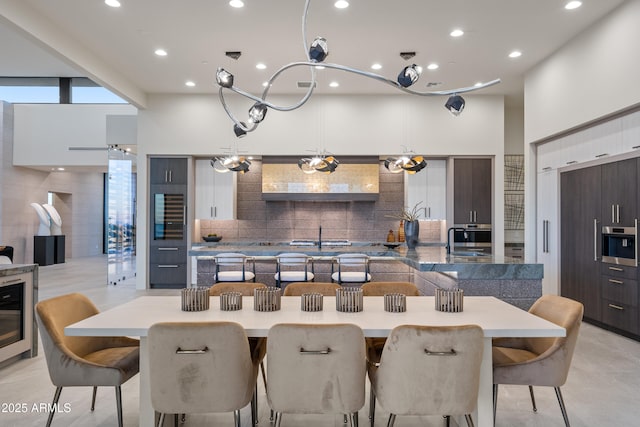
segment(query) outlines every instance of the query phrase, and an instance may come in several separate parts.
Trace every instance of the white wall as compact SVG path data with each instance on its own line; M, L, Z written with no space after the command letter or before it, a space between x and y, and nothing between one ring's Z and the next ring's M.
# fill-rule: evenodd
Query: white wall
M505 155L524 155L524 109L519 107L509 107L505 109L505 134L504 139L505 151Z
M637 80L640 75L640 56L637 52L637 42L640 38L640 0L630 0L571 41L527 74L525 78L525 142L530 143L538 141L640 104L640 85Z
M106 158L105 151L69 151L69 147L107 148L107 115L135 115L138 111L130 105L78 104L15 104L14 109L14 143L13 165L20 166L92 166L106 167Z
M149 95L147 109L138 112L138 195L148 195L147 170L147 155L209 155L226 153L221 147L228 147L238 144L238 149L254 155L308 154L307 150L326 149L337 155L363 154L385 155L402 153L403 146L428 156L470 155L481 156L495 156L494 168L495 174L493 207L496 251L502 254L504 239L504 98L500 96L467 95L465 112L460 117L452 117L444 107L446 97L388 96L313 96L306 105L292 112L269 111L266 118L254 132L241 139L236 138L232 130L233 124L224 111L216 96L196 95ZM148 197L138 197L138 212L137 235L137 288L146 287L147 258L146 254ZM243 120L252 103L231 96L229 103L237 117ZM290 106L298 98L286 97L272 97L270 101Z

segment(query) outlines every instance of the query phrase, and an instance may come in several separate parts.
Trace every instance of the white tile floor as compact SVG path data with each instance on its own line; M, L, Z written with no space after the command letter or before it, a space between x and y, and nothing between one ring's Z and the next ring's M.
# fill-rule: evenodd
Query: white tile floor
M562 390L572 426L640 426L640 406L638 398L640 391L640 343L603 330L588 324L583 324L568 380ZM139 295L177 293L177 291L138 291L130 280L108 287L106 257L70 258L67 263L40 268L40 299L75 291L82 292L92 299L101 310L109 309ZM0 369L0 426L44 426L48 415L40 409L40 404L50 404L54 390L48 375L43 351L35 358L22 360ZM514 426L547 427L564 426L553 388L536 388L538 412L532 413L527 387L500 386L496 427ZM114 390L107 388L99 389L95 412L90 411L91 390L87 388L65 388L61 394L60 404L67 404L68 411L56 414L52 425L69 427L116 426ZM127 427L137 426L138 416L137 412L138 376L123 385L124 422ZM284 416L282 427L298 426L313 427L343 426L341 416ZM230 414L188 416L186 426L233 426L233 418ZM397 417L397 427L443 426L441 417ZM269 413L263 387L259 387L260 425L269 426ZM378 404L376 426L385 426L388 414ZM360 425L368 426L367 414L368 404L360 413Z

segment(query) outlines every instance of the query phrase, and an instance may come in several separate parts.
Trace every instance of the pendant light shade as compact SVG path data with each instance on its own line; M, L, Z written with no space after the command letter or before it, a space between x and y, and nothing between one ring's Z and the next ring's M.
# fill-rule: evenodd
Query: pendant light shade
M233 86L234 80L234 75L222 68L218 68L217 70L216 77L216 81L219 86L226 88L230 88Z
M423 156L419 155L415 155L410 156L405 154L401 156L395 157L389 157L385 160L384 164L387 169L392 173L397 173L406 172L410 174L414 174L420 171L426 167L427 163Z
M325 60L328 55L328 47L327 40L322 37L317 37L312 43L310 47L309 54L309 58L314 62L321 62Z
M244 156L232 155L224 157L217 157L210 160L210 163L216 172L225 173L230 171L243 173L248 172L251 162Z
M305 173L310 174L318 172L327 173L333 173L339 165L339 161L333 156L326 156L323 154L319 154L315 156L310 158L301 158L298 162L298 167Z
M397 80L400 85L405 88L409 87L414 84L418 80L420 75L417 69L416 63L406 67L402 70L398 76Z
M461 96L457 95L452 95L445 104L445 108L446 108L455 116L459 116L464 109L465 105L465 100Z

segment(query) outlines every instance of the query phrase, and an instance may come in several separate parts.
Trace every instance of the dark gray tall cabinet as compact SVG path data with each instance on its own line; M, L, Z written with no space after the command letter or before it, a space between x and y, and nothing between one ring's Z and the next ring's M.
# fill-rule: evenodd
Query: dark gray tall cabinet
M151 158L149 166L150 197L149 214L149 284L151 288L182 288L187 286L187 258L188 231L187 222L187 202L188 158Z
M454 223L459 225L472 223L477 224L492 224L492 163L491 159L464 159L458 158L454 160Z
M637 337L640 333L640 323L638 301L637 267L627 266L602 262L602 226L633 227L640 210L637 192L640 187L640 160L635 158L568 172L561 173L561 295L583 302L585 309L585 318L597 324Z

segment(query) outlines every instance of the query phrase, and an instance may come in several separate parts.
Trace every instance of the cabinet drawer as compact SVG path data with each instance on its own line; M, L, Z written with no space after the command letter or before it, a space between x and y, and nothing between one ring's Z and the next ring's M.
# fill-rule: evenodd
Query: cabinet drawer
M151 263L149 269L149 282L151 288L158 287L175 287L177 288L186 287L187 277L186 264L168 263Z
M607 276L602 276L601 281L601 294L603 298L614 302L621 303L631 306L637 307L638 297L638 284L636 280L615 277Z
M523 258L524 254L524 248L522 247L505 247L505 255L510 257L519 258Z
M173 263L174 264L184 264L187 259L187 249L185 246L175 245L169 245L167 246L151 246L149 249L149 259L152 264Z
M601 273L604 275L632 279L637 279L637 267L632 267L614 264L602 263L601 266Z
M639 332L638 310L634 307L605 299L602 299L602 321L606 324L637 335Z

